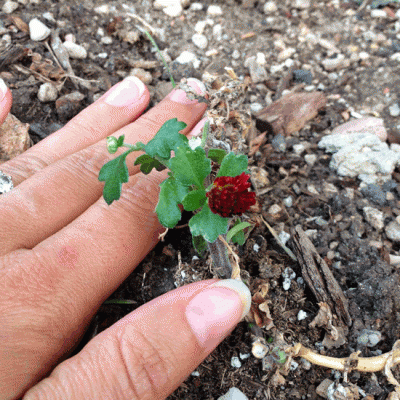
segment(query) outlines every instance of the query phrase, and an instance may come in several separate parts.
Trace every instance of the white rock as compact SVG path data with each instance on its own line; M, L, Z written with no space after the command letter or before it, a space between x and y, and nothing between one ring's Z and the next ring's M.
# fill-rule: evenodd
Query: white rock
M265 344L258 340L254 342L252 346L252 352L253 356L259 359L260 359L264 358L266 354L267 354L269 349Z
M286 48L278 54L277 59L278 57L278 61L283 61L287 59L293 55L296 51L296 49L292 48Z
M197 371L193 371L191 374L191 376L198 377L200 376L200 373Z
M181 4L181 0L155 0L153 3L153 7L160 10L164 8L173 6L178 5L180 6Z
M389 112L392 117L398 117L400 114L400 108L398 103L395 103L389 107Z
M305 150L306 149L304 144L301 143L293 145L293 150L297 155L301 155Z
M339 69L341 69L349 65L349 60L346 60L344 55L340 53L334 58L327 58L322 61L323 68L327 71L333 71Z
M103 14L109 13L111 10L109 5L107 4L105 4L94 8L94 10L96 13Z
M201 34L205 31L204 30L208 23L206 20L203 20L199 21L195 24L194 31L199 34Z
M387 132L385 128L383 118L367 117L352 120L340 125L333 129L332 135L337 134L369 133L374 134L379 137L380 140L384 142L387 140Z
M232 54L232 58L236 60L240 58L241 54L240 53L237 49L235 49Z
M254 114L258 112L262 109L263 109L263 105L261 103L255 102L250 104L250 109L253 114L254 112Z
M53 23L56 23L56 21L53 14L50 12L46 12L42 14L43 18Z
M171 17L176 17L182 14L183 10L182 6L180 4L176 4L164 8L163 11L165 14Z
M387 18L387 15L385 11L380 9L375 9L371 10L371 17L374 18Z
M257 83L264 82L268 77L267 71L265 69L263 65L258 64L256 55L251 57L247 58L244 63L244 66L249 68L250 75L253 83Z
M202 10L204 6L202 5L204 4L196 2L191 4L189 10L194 11L198 11Z
M67 41L63 42L63 45L66 49L68 53L71 58L80 59L84 59L87 57L87 53L86 49L82 46L77 44L70 41Z
M249 400L247 396L242 393L238 388L234 387L233 387L229 389L229 390L226 394L218 398L218 400Z
M278 204L274 204L270 206L268 210L268 213L272 215L278 214L282 209Z
M108 36L105 36L101 38L100 42L103 44L108 45L112 44L113 40L112 37Z
M290 267L286 267L282 274L283 280L283 289L286 291L290 289L291 285L291 281L296 278L296 274Z
M207 37L201 34L194 34L192 37L192 41L195 45L196 46L201 49L206 49L208 45L208 42Z
M294 8L303 9L309 8L311 5L311 0L296 0L293 2L293 6Z
M261 65L262 66L266 65L267 64L266 57L264 53L258 52L256 55L256 60L257 64Z
M317 156L314 154L308 154L304 156L305 161L308 165L313 166L317 160Z
M177 62L181 64L187 64L197 59L196 54L193 53L188 51L183 51L176 59Z
M40 86L40 87L37 95L39 100L44 103L54 101L58 98L58 93L57 89L53 84L49 83L45 83Z
M283 199L283 201L284 205L289 208L293 205L293 197L291 196L289 196Z
M218 16L223 14L222 8L220 6L214 5L210 5L207 10L207 14L213 16Z
M267 1L264 5L263 9L264 13L269 14L271 14L277 11L278 9L274 1Z
M218 24L213 27L213 37L218 41L220 41L222 38L222 25L220 24Z
M400 224L396 221L391 221L385 228L385 232L389 240L396 242L400 242Z
M6 1L3 6L2 9L2 10L4 13L9 14L13 13L18 7L18 3L17 3L13 1Z
M278 237L280 240L282 244L286 245L286 244L290 238L290 234L284 231L281 231L278 236Z
M40 41L45 39L50 36L51 32L51 30L44 24L39 20L36 17L29 22L30 39L34 41Z
M235 368L240 368L242 365L238 357L237 356L233 356L231 359L231 366Z
M384 227L384 217L383 213L379 210L368 206L363 208L363 210L364 216L367 222L373 227L379 231L380 230Z
M308 314L304 311L302 310L301 309L298 313L297 317L298 321L305 320L303 319L307 318Z

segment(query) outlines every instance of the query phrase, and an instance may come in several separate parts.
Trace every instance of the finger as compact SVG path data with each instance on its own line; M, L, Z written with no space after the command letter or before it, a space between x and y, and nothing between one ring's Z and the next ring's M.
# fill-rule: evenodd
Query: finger
M0 77L0 125L3 123L7 116L10 111L12 103L12 96L10 91L7 87L4 81Z
M164 399L178 387L227 335L250 309L251 295L247 287L241 281L227 280L215 282L209 281L195 283L172 291L144 305L96 337L76 356L62 363L45 379L26 393L24 400L77 399L115 399L122 400L135 399L139 400Z
M117 130L138 117L145 109L149 102L149 91L137 77L129 77L113 87L98 100L80 113L62 128L37 144L22 154L1 165L2 171L12 177L15 186L45 167L58 160L87 147L112 134Z
M7 226L7 230L0 230L0 255L21 248L31 248L72 221L100 198L104 184L98 181L98 173L102 166L116 155L108 155L105 140L71 155L49 166L36 174L0 198L0 226ZM152 138L166 120L176 117L188 124L187 128L181 132L186 134L198 121L204 112L207 105L188 100L182 90L173 92L163 101L136 121L119 130L116 135L124 134L127 142L133 143L139 141L146 143ZM134 154L127 158L130 175L135 174L140 170L133 166Z

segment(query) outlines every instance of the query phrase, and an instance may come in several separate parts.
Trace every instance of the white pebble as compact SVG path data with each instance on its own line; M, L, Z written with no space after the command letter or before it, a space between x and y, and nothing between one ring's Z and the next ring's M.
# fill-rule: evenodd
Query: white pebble
M368 223L372 226L379 231L380 230L384 227L384 215L381 211L376 209L372 207L363 207L363 210L364 216Z
M371 17L374 18L386 18L387 16L386 12L384 10L378 9L374 9L372 10L371 11Z
M308 154L304 156L305 161L308 165L313 166L317 160L317 156L314 154Z
M256 242L253 247L253 250L256 252L258 252L260 248L260 247Z
M240 58L241 54L240 53L237 49L235 49L232 54L232 58L236 60Z
M58 98L58 92L56 88L53 84L49 83L45 83L40 86L40 87L37 95L39 100L44 103L54 101Z
M105 14L110 12L110 8L108 4L105 4L94 8L94 11L97 13L101 14Z
M203 4L201 3L196 2L191 4L189 10L194 11L199 11L203 9Z
M220 6L214 5L210 5L207 10L207 14L210 15L215 16L224 14L223 13L222 8Z
M304 145L300 143L301 144L297 144L293 145L293 150L297 155L301 155L305 150L305 146Z
M256 113L262 109L263 109L263 105L257 102L250 104L250 108L251 112L255 114Z
M269 348L258 340L254 342L252 346L252 352L253 356L259 359L261 359L265 357L265 356L268 352Z
M278 236L280 240L283 245L287 245L286 244L290 238L290 234L284 231L281 231L279 235Z
M182 6L180 4L176 4L164 8L163 11L165 14L171 17L176 17L182 14L183 10Z
M107 45L112 44L113 41L111 37L109 36L105 36L101 38L100 42L103 44Z
M218 400L249 400L247 396L242 393L238 388L234 387L233 387L229 389L229 391L222 396L217 399Z
M191 376L198 377L200 376L200 373L197 371L193 371L191 374Z
M292 196L289 196L283 199L283 201L284 205L289 208L293 205L293 200Z
M273 205L269 207L268 212L269 214L274 215L278 214L282 209L278 204L273 204Z
M6 1L3 6L2 9L3 12L7 14L11 14L12 13L18 8L18 4L12 1Z
M71 58L80 59L84 59L87 57L87 53L86 49L82 46L77 44L70 41L66 41L62 43L64 47L65 47L68 52L68 53Z
M400 108L398 103L396 103L389 107L389 112L392 117L398 117L400 114Z
M208 45L208 42L207 37L201 34L194 34L192 37L192 41L195 45L196 46L201 49L205 49Z
M241 363L238 357L237 356L233 356L231 359L231 366L235 368L240 368L242 364Z
M269 14L274 13L278 9L275 3L276 2L271 1L267 1L264 5L263 9L264 13Z
M297 317L298 321L304 320L308 316L306 312L302 310L301 309L298 313Z
M205 31L204 30L208 23L206 20L201 20L203 21L198 21L195 25L194 30L196 33L201 34Z
M29 22L30 39L34 41L40 41L45 39L50 36L51 32L51 30L44 24L39 20L36 17Z
M194 53L187 51L183 51L176 59L177 62L181 64L186 64L192 62L196 59L196 55Z
M42 14L43 18L51 22L56 23L56 21L52 13L48 12L46 12Z
M213 27L213 37L218 41L220 41L222 38L222 26L219 24L218 24Z

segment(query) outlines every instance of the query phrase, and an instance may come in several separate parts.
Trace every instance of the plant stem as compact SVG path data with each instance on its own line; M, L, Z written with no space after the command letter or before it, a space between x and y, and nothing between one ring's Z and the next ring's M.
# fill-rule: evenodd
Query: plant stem
M214 270L217 274L219 278L223 279L227 279L231 278L232 274L232 267L229 259L227 250L225 245L218 237L217 240L212 243L207 241L208 251L209 249L213 262Z

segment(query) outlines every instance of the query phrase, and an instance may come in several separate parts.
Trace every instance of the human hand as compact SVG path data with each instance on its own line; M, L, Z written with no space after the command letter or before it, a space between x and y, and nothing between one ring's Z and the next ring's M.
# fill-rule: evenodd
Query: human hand
M156 106L141 116L149 101L149 92L138 79L128 79L115 86L61 129L16 158L0 165L1 170L12 177L15 188L0 197L0 368L0 399L61 399L162 399L168 396L230 332L250 307L250 293L244 284L233 280L221 281L213 280L198 282L172 291L140 307L90 341L81 352L69 359L65 358L79 340L99 306L124 280L155 245L162 229L154 212L158 197L159 183L166 178L165 171L143 175L128 156L130 179L124 186L120 200L108 207L102 197L103 184L97 180L99 169L113 157L106 150L106 136L124 134L127 142L148 142L166 120L176 117L188 125L183 133L192 135L200 132L204 121L199 121L207 106L187 99L183 91L175 90ZM0 123L4 120L11 106L11 93L8 89L0 102ZM188 80L199 93L204 90L200 81Z

